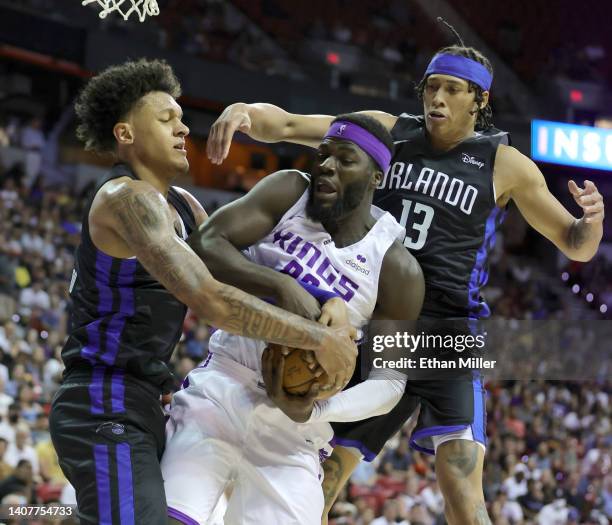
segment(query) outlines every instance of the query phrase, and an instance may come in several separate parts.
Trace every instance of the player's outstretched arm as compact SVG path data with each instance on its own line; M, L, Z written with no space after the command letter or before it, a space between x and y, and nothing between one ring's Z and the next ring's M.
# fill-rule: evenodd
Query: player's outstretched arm
M604 204L602 196L592 182L586 180L584 188L580 188L571 180L569 184L569 190L577 203L583 210L583 216L578 220L550 193L543 175L535 163L512 147L500 146L496 157L495 176L505 186L510 188L510 197L514 200L525 219L532 227L551 241L570 259L585 262L590 260L596 253L603 235Z
M236 103L227 107L211 127L207 143L207 155L214 164L221 164L228 154L233 136L236 131L240 131L248 135L252 138L264 142L278 142L285 141L317 148L334 118L328 115L306 115L292 114L277 106L265 103L256 103L252 104ZM398 118L382 111L364 111L362 112L377 119L390 130Z
M251 262L239 251L254 244L269 234L283 216L308 188L308 182L304 178L291 171L280 171L265 177L245 196L224 206L215 212L210 219L189 237L188 242L191 247L203 260L214 277L223 282L260 297L273 298L280 307L312 320L316 320L320 313L319 303L291 277L268 267Z
M115 185L111 191L104 192L100 197L98 209L105 212L96 215L96 219L123 242L153 277L204 320L229 332L284 345L333 352L337 359L334 374L345 374L354 367L356 350L346 331L327 328L272 306L233 287L221 283L214 279L200 258L173 232L171 212L163 196L146 182L130 181Z

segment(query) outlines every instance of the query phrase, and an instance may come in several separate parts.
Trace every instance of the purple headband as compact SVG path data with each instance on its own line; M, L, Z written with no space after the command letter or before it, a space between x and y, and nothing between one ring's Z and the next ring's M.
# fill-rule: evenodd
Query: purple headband
M449 75L464 79L473 82L487 92L490 88L493 77L486 67L474 60L461 56L442 53L434 56L427 68L425 76L432 74L442 74Z
M387 147L377 138L372 134L363 128L351 122L345 121L336 121L329 128L324 138L333 138L350 141L358 146L371 156L385 174L389 166L391 159L391 153Z

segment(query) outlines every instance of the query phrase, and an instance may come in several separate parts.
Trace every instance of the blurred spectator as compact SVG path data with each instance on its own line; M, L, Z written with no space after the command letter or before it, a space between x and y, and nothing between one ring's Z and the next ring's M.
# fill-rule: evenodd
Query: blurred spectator
M411 453L408 437L400 440L398 447L396 449L390 450L383 456L379 472L383 474L390 475L395 477L404 478L408 469L412 463Z
M20 312L22 315L29 316L32 310L32 308L37 307L44 310L50 307L50 301L48 293L43 288L42 282L38 281L32 283L32 286L24 289L20 295L20 300L21 308Z
M518 502L509 500L505 492L501 491L498 497L498 502L500 506L500 516L505 519L512 524L520 524L523 520L523 512L521 506Z
M392 499L385 501L383 508L383 515L375 519L371 523L371 525L410 525L407 521L401 518L397 500Z
M431 514L435 516L439 516L443 515L444 509L444 499L438 485L438 483L432 473L432 477L425 488L420 493L424 503Z
M42 130L43 124L42 120L38 117L34 117L21 129L20 146L29 151L36 151L40 152L45 146L45 138Z
M23 181L25 187L30 188L40 173L42 158L41 154L46 142L42 129L43 125L42 119L38 117L34 117L22 128L20 145L26 151L25 168L25 175Z
M3 364L0 370L0 418L6 418L8 415L8 410L10 406L14 403L14 398L5 393L5 382L8 377L8 369Z
M15 430L15 438L14 442L9 442L4 458L7 464L16 468L21 460L27 460L31 467L32 472L34 476L38 476L39 469L38 464L38 458L36 452L30 443L31 441L31 432L29 426L22 422Z
M39 442L36 446L36 452L40 468L40 474L43 481L48 482L54 485L62 487L68 483L59 465L59 461L51 440L49 435L45 440Z
M9 476L0 482L0 502L5 503L5 498L10 495L15 495L19 496L18 501L22 504L34 503L33 476L32 464L26 459L20 459L13 473Z
M188 340L186 344L186 354L192 359L200 361L205 358L208 353L208 340L210 335L207 325L199 324L193 337Z
M13 471L13 467L5 462L4 457L7 449L8 443L6 439L0 436L0 480L7 478Z

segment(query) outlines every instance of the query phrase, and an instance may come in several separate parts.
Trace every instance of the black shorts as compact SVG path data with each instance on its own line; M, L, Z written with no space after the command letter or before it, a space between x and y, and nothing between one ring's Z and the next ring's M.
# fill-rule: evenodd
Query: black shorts
M416 408L421 405L417 425L412 434L410 444L412 448L433 455L434 451L432 437L460 431L470 427L474 440L486 446L486 423L485 390L482 377L479 371L469 371L465 377L441 380L409 380L404 394L399 403L388 414L350 423L331 423L334 430L333 445L340 445L359 449L366 461L372 461L380 452L388 440L403 427Z
M156 390L108 368L92 381L90 376L69 377L54 398L50 415L50 432L62 470L76 490L78 514L82 524L115 525L167 525L167 512L163 481L159 464L165 443L165 419Z

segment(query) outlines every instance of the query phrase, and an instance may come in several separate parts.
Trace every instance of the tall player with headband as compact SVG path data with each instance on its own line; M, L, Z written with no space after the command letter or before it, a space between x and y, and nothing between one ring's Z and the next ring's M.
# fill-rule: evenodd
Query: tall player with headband
M347 311L350 324L359 331L373 317L381 319L417 319L424 295L424 280L420 267L397 238L404 230L391 215L371 205L374 191L389 166L393 141L387 130L373 118L358 113L338 116L319 146L316 165L311 176L295 171L279 171L264 179L244 197L218 210L190 239L190 244L205 261L215 277L252 293L274 298L291 281L302 283L327 306L335 299ZM210 358L187 376L186 387L173 397L162 469L171 523L196 524L210 523L211 515L228 482L235 481L225 517L225 524L319 525L324 506L320 460L329 454L329 442L333 434L329 421L353 421L389 412L402 396L407 377L395 370L374 371L370 379L315 405L316 383L306 396L289 396L282 390L283 360L279 353L264 352L265 342L218 331L210 338ZM298 285L303 297L295 299L308 303L315 300ZM331 313L337 322L347 323Z
M488 278L488 255L496 242L496 232L503 220L508 202L513 200L528 223L558 247L570 260L589 261L597 251L603 232L604 204L595 184L586 180L583 189L570 180L569 190L584 214L577 220L548 190L544 177L534 162L508 144L508 134L492 128L492 112L488 103L493 74L489 60L478 51L463 44L444 48L436 52L416 90L423 103L423 115L392 115L378 111L365 111L389 128L396 144L392 163L374 198L374 203L394 215L407 230L403 245L416 256L427 280L422 318L472 320L485 318L491 313L480 293ZM450 381L409 381L404 398L390 414L356 424L334 426L337 443L351 444L349 448L337 447L327 464L324 486L327 511L362 456L372 461L386 441L407 421L418 398L421 406L417 426L411 438L411 447L435 455L436 474L445 500L445 512L450 525L489 524L482 487L482 475L485 446L485 393L481 373L474 371L473 377ZM207 149L211 161L219 163L226 157L234 131L239 130L256 139L268 142L286 141L313 146L323 135L333 117L321 115L295 115L269 104L237 104L227 107L211 129Z

